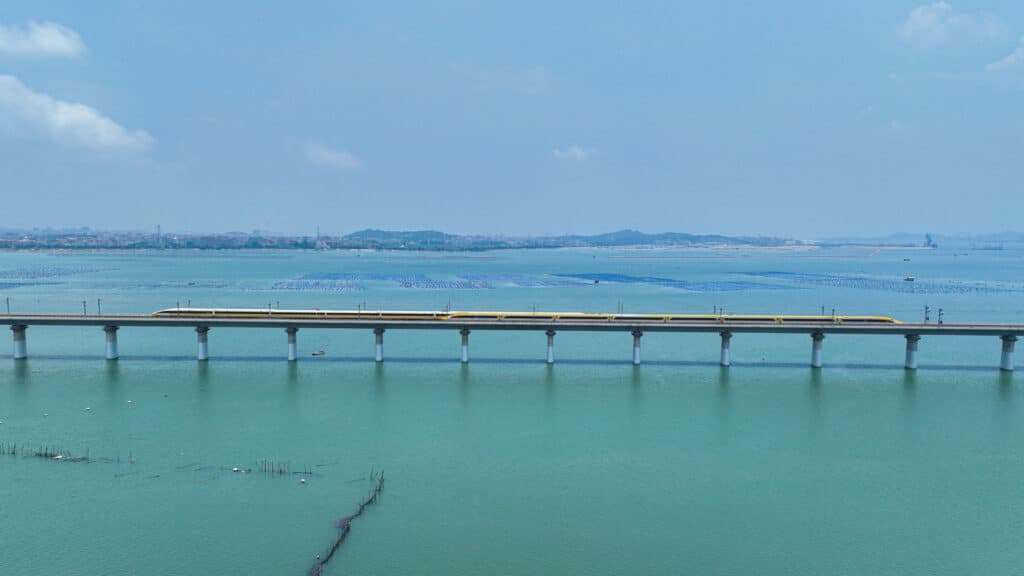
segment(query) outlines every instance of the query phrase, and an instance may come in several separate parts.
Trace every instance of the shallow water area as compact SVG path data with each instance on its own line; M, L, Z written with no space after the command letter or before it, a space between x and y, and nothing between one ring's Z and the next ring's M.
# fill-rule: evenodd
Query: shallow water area
M335 521L352 513L369 488L370 470L384 470L387 478L380 500L359 519L324 574L749 573L1010 574L1024 563L1020 518L1024 517L1024 392L1019 375L1000 372L998 338L936 337L921 340L919 371L903 371L903 338L829 336L825 342L825 369L809 369L810 339L805 336L734 336L731 368L719 368L717 335L644 335L642 366L631 366L629 334L558 333L553 367L544 364L544 333L472 333L469 365L460 364L458 332L387 331L384 363L376 364L370 331L299 331L300 361L286 363L283 330L211 329L209 362L196 362L196 334L190 329L121 328L119 361L103 361L103 332L97 329L31 327L28 331L29 358L0 368L0 444L57 448L88 463L0 454L0 574L304 574L336 535ZM300 308L491 309L660 312L817 313L822 309L920 320L925 304L948 321L1023 322L1024 252L928 251L557 250L471 254L301 252L0 253L0 295L18 312L108 312L143 313L178 305ZM922 292L886 288L909 274L922 280ZM285 475L261 472L267 461L287 468ZM823 276L851 281L807 282Z

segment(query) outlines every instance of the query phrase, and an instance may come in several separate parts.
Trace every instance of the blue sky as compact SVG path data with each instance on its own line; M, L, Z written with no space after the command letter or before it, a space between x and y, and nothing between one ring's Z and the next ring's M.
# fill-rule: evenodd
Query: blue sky
M398 2L210 3L96 3L5 0L0 12L0 227L82 226L193 231L253 230L346 232L368 227L504 234L589 233L621 229L819 237L913 231L964 234L1024 228L1024 3L1017 1L963 2L637 2Z

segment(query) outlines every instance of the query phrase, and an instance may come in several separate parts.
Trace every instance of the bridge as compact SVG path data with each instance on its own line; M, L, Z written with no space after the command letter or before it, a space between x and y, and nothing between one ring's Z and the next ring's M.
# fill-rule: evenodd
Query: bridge
M152 315L132 314L107 315L19 314L0 315L0 325L9 325L13 335L13 359L27 359L27 328L36 326L101 327L105 335L107 361L119 358L117 332L120 327L192 327L197 333L197 360L208 361L208 337L212 328L279 328L287 333L287 360L297 361L297 334L300 329L361 329L373 332L376 346L375 361L383 362L383 341L386 330L457 330L461 337L461 362L469 363L469 336L474 331L543 331L547 339L546 363L554 363L554 338L559 331L588 332L623 332L632 336L632 363L641 364L641 338L646 333L717 333L721 342L720 365L729 366L732 334L805 334L811 338L811 367L823 367L823 341L827 335L901 335L906 339L905 369L917 369L918 344L922 337L943 336L979 336L999 338L1001 343L1000 370L1013 371L1015 341L1024 334L1024 324L946 323L904 323L882 317L683 315L636 314L624 315L492 312L488 313L407 312L397 311L346 311L342 312L235 309L183 309L158 312Z

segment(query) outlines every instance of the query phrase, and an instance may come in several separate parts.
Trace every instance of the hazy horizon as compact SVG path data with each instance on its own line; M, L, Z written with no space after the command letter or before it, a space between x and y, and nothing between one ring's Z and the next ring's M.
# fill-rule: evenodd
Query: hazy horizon
M460 234L523 235L593 234L622 229L804 238L889 235L908 228L962 236L1017 229L1023 179L1024 5L1013 2L874 2L850 4L751 5L744 3L652 3L625 8L603 3L442 4L246 6L182 3L147 6L11 1L0 14L0 165L8 227L193 230L198 232L263 229L288 234L384 229L437 229Z
M314 237L318 234L325 237L341 238L346 236L364 232L407 233L438 233L452 236L467 237L523 239L530 238L554 238L570 236L593 237L626 232L636 232L650 236L666 234L679 234L697 236L725 236L731 238L771 238L804 242L908 242L923 241L928 237L937 240L953 240L993 242L1011 242L1024 241L1024 231L1005 230L967 234L946 234L942 232L896 232L874 235L847 235L804 237L795 236L747 234L722 234L715 232L704 232L669 230L660 231L628 229L605 230L591 234L576 234L564 233L542 234L511 233L503 234L464 234L442 229L401 229L384 227L342 231L316 230L295 233L261 229L245 230L193 230L161 228L159 232L166 236L180 235L195 236L226 236L233 235L297 237ZM25 233L40 233L69 234L84 231L94 234L158 234L158 229L103 229L82 225L78 227L37 227L30 229L11 227L0 227L0 234ZM1020 237L1011 239L1005 237Z

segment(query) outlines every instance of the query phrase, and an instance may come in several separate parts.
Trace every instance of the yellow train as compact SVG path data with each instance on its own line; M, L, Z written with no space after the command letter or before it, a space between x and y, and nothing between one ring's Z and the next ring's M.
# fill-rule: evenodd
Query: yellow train
M457 322L461 320L529 321L590 320L617 322L705 323L712 322L735 324L772 322L776 323L821 324L847 323L852 324L900 324L899 320L886 316L864 315L781 315L759 314L619 314L560 312L471 311L351 310L307 310L223 308L172 308L153 312L153 317L204 318L272 318L307 320L365 320L377 318L389 320L414 321L448 321Z

